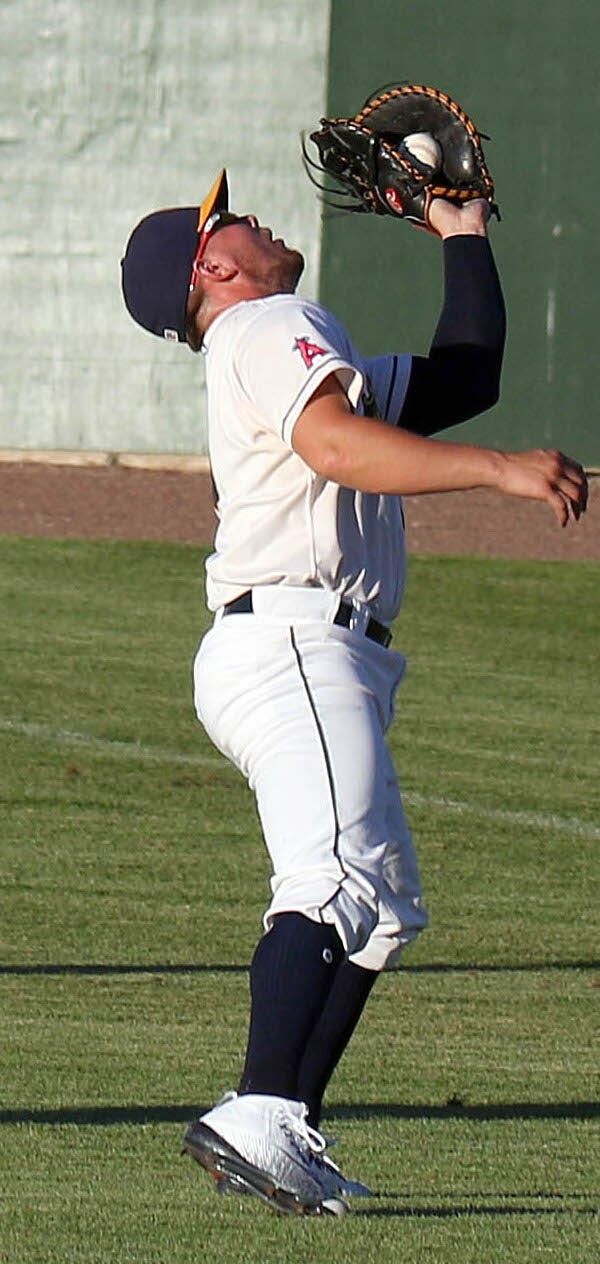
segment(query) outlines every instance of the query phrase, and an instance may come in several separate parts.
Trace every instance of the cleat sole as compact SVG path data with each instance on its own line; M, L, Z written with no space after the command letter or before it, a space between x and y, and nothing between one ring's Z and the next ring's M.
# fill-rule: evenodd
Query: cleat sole
M196 1123L188 1129L184 1135L182 1154L189 1154L218 1183L227 1180L243 1188L238 1191L252 1194L280 1213L290 1215L342 1215L349 1209L342 1199L329 1199L319 1202L303 1199L289 1191L279 1188L269 1174L251 1164L221 1137L207 1125ZM239 1192L230 1188L228 1192Z

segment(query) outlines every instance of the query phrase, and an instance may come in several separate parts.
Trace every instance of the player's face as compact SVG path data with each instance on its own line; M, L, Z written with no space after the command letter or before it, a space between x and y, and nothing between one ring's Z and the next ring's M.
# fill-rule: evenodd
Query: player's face
M281 238L274 239L271 229L260 226L255 216L236 217L226 212L212 230L203 255L208 260L226 257L264 294L294 291L304 267L304 259L300 252L287 246Z

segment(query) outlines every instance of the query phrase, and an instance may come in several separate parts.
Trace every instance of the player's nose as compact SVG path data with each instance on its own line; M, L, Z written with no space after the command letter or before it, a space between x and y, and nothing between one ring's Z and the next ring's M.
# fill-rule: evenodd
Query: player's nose
M256 216L251 214L247 214L249 215L244 216L245 220L250 224L252 228L256 229L258 228L259 222Z

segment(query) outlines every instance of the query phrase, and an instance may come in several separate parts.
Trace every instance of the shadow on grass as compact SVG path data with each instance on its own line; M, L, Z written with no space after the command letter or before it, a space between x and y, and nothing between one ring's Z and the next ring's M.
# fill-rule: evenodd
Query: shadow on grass
M211 1107L196 1104L190 1105L140 1106L142 1105L90 1107L77 1107L57 1109L16 1109L0 1110L0 1125L18 1124L96 1126L135 1125L171 1123L185 1123L207 1111Z
M364 1120L380 1118L408 1121L427 1120L463 1120L479 1122L491 1122L507 1120L577 1120L595 1119L600 1117L600 1101L588 1101L541 1103L524 1102L487 1104L468 1104L455 1097L440 1105L383 1103L335 1104L325 1109L324 1114L327 1119L353 1120Z
M204 963L93 963L54 963L0 964L0 976L63 976L74 975L87 976L146 974L182 975L205 974L246 974L249 968L248 964ZM426 963L404 966L398 970L395 977L400 979L403 975L432 974L480 974L531 973L558 971L600 970L600 960L572 960L530 963Z
M473 963L426 963L403 966L397 972L398 977L404 973L411 974L473 974L536 973L550 971L600 970L600 960L584 960L552 961L513 963L485 963L481 964Z
M445 1207L435 1206L431 1207L393 1206L362 1208L353 1208L355 1217L362 1218L394 1217L409 1219L455 1219L459 1217L521 1217L566 1216L580 1215L598 1217L598 1208L593 1206L570 1206L567 1197L560 1206L512 1205L473 1204L452 1205Z
M87 963L81 964L71 963L61 964L30 964L0 965L0 976L66 976L70 975L85 976L154 974L176 975L199 974L246 974L249 966L239 964L153 963L149 964L137 963L112 964L108 963Z
M506 1120L590 1120L600 1118L600 1103L588 1101L557 1103L506 1103L491 1105L466 1105L455 1099L439 1105L382 1103L335 1105L325 1111L325 1119L357 1120L378 1119L396 1119L406 1121L431 1120L465 1120L485 1123ZM197 1103L176 1105L133 1105L125 1106L73 1107L54 1109L36 1109L20 1108L0 1110L0 1125L15 1125L19 1124L48 1125L104 1126L184 1123L210 1109Z

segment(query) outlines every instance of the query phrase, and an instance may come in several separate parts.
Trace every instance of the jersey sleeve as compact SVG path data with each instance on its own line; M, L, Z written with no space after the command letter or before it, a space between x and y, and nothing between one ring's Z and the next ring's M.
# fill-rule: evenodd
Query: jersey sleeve
M335 326L327 327L327 320L321 322L299 304L291 304L282 310L263 312L245 332L236 350L235 358L239 384L267 428L277 434L290 448L294 426L302 411L318 387L331 373L335 373L354 408L358 405L363 387L363 373L351 361L348 348L342 345Z
M390 354L364 359L365 372L370 392L373 397L377 416L397 425L406 396L412 365L412 356L408 354Z

